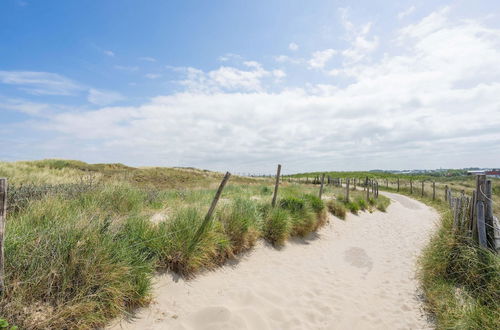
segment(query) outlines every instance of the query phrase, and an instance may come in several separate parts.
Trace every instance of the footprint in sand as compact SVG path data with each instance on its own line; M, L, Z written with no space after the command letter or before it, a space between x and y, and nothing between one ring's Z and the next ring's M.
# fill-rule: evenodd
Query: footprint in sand
M372 270L373 264L372 259L368 256L366 252L363 248L355 247L351 247L345 251L344 254L344 260L348 262L350 265L359 268L366 268L368 272Z

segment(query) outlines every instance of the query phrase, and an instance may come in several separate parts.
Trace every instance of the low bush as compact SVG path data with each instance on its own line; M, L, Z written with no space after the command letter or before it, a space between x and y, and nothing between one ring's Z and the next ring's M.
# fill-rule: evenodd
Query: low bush
M292 213L296 213L301 212L306 208L306 204L304 200L298 197L292 196L288 196L281 199L280 198L279 205L280 207L291 212Z
M382 196L380 195L377 199L376 208L381 211L385 213L390 203L390 199L384 196Z
M359 209L363 211L367 209L368 206L365 199L361 197L357 197L355 200L355 203L358 205Z
M285 242L289 237L291 228L289 219L290 215L287 211L279 208L270 208L265 216L264 221L262 228L264 238L275 246L283 246Z
M329 212L333 215L339 218L344 220L346 216L346 209L343 203L340 202L336 200L331 200L327 202L327 207Z
M253 201L240 198L237 198L233 203L222 208L222 211L218 214L218 218L223 225L225 234L229 237L233 254L239 253L252 247L258 238L260 233L260 215L257 206Z
M351 201L345 204L347 209L349 209L351 213L357 215L360 209L357 203Z
M304 237L315 230L317 227L318 220L315 214L311 210L307 209L302 210L297 212L291 213L291 235L294 236Z
M461 237L453 234L452 224L453 218L449 210L442 211L442 220L439 230L431 239L430 244L426 247L420 260L421 268L420 276L426 296L429 309L436 317L438 328L443 329L497 329L500 321L500 258L494 253L488 250L480 248L468 238Z

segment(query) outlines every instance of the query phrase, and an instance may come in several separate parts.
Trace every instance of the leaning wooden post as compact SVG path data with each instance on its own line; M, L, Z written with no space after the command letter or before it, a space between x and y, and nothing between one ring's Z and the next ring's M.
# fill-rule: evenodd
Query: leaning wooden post
M488 247L494 248L495 244L494 240L493 221L493 215L492 192L492 184L491 180L486 180L485 185L485 215L486 233L487 237Z
M323 189L325 174L323 173L321 177L320 187L319 194L319 198L321 199L322 197Z
M347 178L346 181L346 202L349 202L349 191L350 179Z
M5 224L7 204L7 178L0 178L0 297L4 294L5 290L4 275L4 242Z
M275 207L277 196L279 184L279 180L281 169L281 164L278 164L276 177L275 186L272 202L272 207Z

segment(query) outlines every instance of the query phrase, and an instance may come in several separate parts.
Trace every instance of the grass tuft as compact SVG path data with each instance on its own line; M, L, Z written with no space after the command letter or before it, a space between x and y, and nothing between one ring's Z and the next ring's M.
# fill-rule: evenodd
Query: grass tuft
M345 220L346 214L346 209L343 203L340 202L336 200L331 200L327 202L327 207L329 212L333 215L341 219Z
M263 237L272 244L277 247L283 246L286 241L290 235L291 228L289 219L290 215L287 211L279 208L270 208L266 215L265 220L263 226Z

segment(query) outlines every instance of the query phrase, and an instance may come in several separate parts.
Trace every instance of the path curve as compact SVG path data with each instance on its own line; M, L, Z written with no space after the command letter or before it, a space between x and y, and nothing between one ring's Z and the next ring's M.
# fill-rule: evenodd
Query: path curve
M430 237L439 217L435 211L424 204L401 195L383 192L392 200L387 212L362 213L358 216L348 215L346 221L331 217L329 224L313 239L292 241L278 251L261 242L238 262L227 265L213 272L204 273L189 281L173 277L171 273L157 277L154 288L155 300L149 307L139 310L133 320L116 322L110 329L205 329L209 330L242 329L428 329L433 327L424 314L415 275L417 258Z

